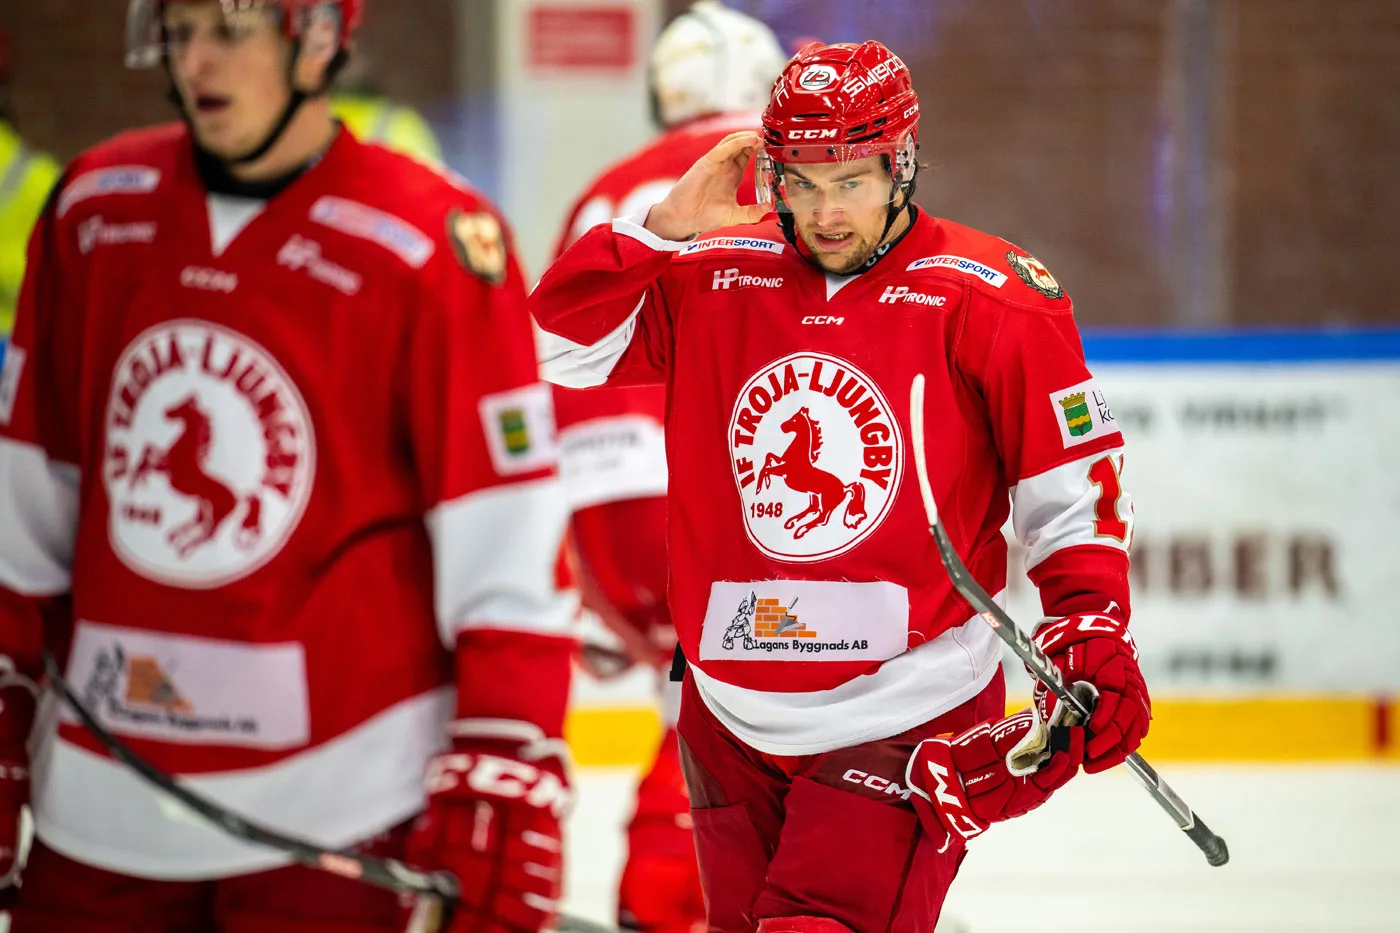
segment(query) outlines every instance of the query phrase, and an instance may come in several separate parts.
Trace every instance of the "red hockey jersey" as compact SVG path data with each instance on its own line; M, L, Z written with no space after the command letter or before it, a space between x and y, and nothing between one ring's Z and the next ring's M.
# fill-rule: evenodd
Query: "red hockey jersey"
M561 588L559 555L568 512L557 480L550 391L538 379L522 279L497 213L472 189L342 132L319 162L268 201L208 194L198 175L186 130L171 126L122 136L81 156L69 169L33 238L17 330L0 381L0 650L33 667L39 617L72 599L64 646L68 677L106 725L158 766L244 815L332 847L353 843L401 822L423 806L422 772L452 716L529 720L554 736L561 733L577 596ZM202 878L259 870L285 861L163 807L160 799L63 713L40 724L34 788L37 833L53 848L86 862L149 878Z
M574 536L583 565L586 603L611 623L621 620L644 633L656 626L670 627L665 608L665 496L667 477L663 430L665 387L658 384L580 391L556 387L555 400L560 439L560 472L574 512ZM556 247L556 257L591 227L620 215L646 211L665 197L683 173L730 133L759 126L758 113L725 113L689 121L665 133L598 176L572 206ZM741 203L755 203L751 170L739 188Z
M685 243L664 242L630 219L593 229L548 270L530 297L531 309L546 334L545 377L566 386L666 382L671 612L702 696L725 724L754 747L775 754L807 754L898 733L963 703L990 681L1001 657L999 640L953 591L928 533L909 453L908 397L914 374L926 374L927 442L932 484L951 537L977 578L992 594L1004 589L1008 549L1000 531L1010 508L1047 616L1083 609L1128 611L1126 548L1131 528L1131 505L1119 482L1122 440L1106 400L1085 365L1069 299L1042 264L1000 239L920 213L906 235L863 275L829 276L799 257L770 220Z

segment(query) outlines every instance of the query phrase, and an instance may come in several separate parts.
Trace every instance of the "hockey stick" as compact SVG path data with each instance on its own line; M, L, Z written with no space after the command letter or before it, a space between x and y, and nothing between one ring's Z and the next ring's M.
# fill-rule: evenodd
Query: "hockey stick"
M929 478L924 441L924 375L917 374L911 386L910 417L915 464L919 486L930 529L942 561L956 591L966 599L1007 645L1061 702L1069 704L1087 721L1092 710L1065 686L1063 675L1038 646L1024 634L1006 612L999 607L971 575L941 525ZM1225 840L1209 829L1141 756L1134 753L1125 760L1130 772L1206 856L1210 866L1220 866L1228 863L1229 855Z
M331 851L304 840L276 831L244 818L190 790L137 754L101 724L62 674L53 656L45 651L45 666L49 681L86 728L113 757L133 770L146 782L230 836L287 853L298 864L392 891L434 898L448 911L460 898L458 879L446 871L424 872L395 859L372 856L349 851ZM618 933L612 928L575 917L560 915L553 928L561 933ZM441 916L416 928L426 933L436 933Z

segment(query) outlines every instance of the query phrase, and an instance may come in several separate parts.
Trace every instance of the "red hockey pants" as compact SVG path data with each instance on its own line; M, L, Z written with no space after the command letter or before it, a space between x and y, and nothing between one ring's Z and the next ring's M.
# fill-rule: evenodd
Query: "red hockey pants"
M752 933L763 918L814 916L835 919L859 933L928 933L933 927L965 851L961 839L925 832L903 786L907 759L920 740L940 734L962 731L980 721L1005 715L1005 684L1000 672L978 696L935 720L896 736L820 754L790 757L762 754L743 743L716 720L687 677L679 724L682 761L691 797L697 851L711 933Z

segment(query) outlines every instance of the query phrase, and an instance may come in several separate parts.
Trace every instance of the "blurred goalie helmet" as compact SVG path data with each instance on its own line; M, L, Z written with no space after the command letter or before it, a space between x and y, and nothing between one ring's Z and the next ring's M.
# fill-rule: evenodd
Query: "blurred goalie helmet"
M289 39L296 41L316 15L333 15L339 18L341 51L347 49L352 35L360 23L364 0L206 0L222 7L226 18L231 19L270 7L281 11L284 31ZM162 22L162 13L167 0L130 0L126 26L126 65L130 68L148 68L160 66L164 58L166 42Z
M788 59L773 32L761 21L729 9L715 0L699 0L678 16L661 33L650 56L650 81L657 121L666 128L697 117L714 113L762 110L776 77Z

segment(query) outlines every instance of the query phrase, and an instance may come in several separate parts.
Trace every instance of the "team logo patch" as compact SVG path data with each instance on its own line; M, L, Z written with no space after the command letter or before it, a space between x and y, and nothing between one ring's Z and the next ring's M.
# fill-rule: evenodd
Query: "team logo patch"
M965 257L945 254L923 258L913 261L906 267L906 271L915 271L931 268L945 268L972 275L997 288L1002 287L1007 279L1006 275L984 264Z
M154 191L160 182L161 172L157 169L144 166L119 166L84 173L72 181L63 191L58 200L57 215L60 219L75 205L90 198L114 194L139 194Z
M835 68L829 65L817 64L808 66L799 77L798 82L799 87L806 91L817 92L829 88L837 82L839 76Z
M731 456L749 538L764 554L781 561L806 562L825 560L854 548L882 523L892 504L904 466L904 442L889 405L876 383L847 361L821 353L798 353L781 358L758 371L739 391L730 424Z
M447 217L447 232L457 258L461 265L492 285L500 285L505 281L507 266L507 254L503 232L497 218L489 212L466 213L454 208Z
M1064 445L1067 448L1096 439L1118 430L1111 410L1103 392L1098 389L1092 379L1077 385L1051 393L1049 397L1054 410Z
M313 203L309 218L323 225L350 235L372 241L387 249L413 268L422 268L436 251L433 241L416 227L393 215L352 200L331 196L323 196Z
M1023 256L1010 249L1006 254L1007 261L1023 282L1036 291L1053 300L1063 298L1065 293L1060 285L1044 265L1032 256Z
M687 256L713 249L735 249L782 254L785 244L759 238L741 237L715 237L694 242L679 250L678 256Z
M308 408L296 386L268 351L232 330L196 320L178 320L155 326L136 337L117 360L105 417L106 445L102 476L110 503L109 534L114 552L131 570L160 583L193 589L210 588L230 583L258 569L280 551L297 525L309 499L315 472L315 440Z

